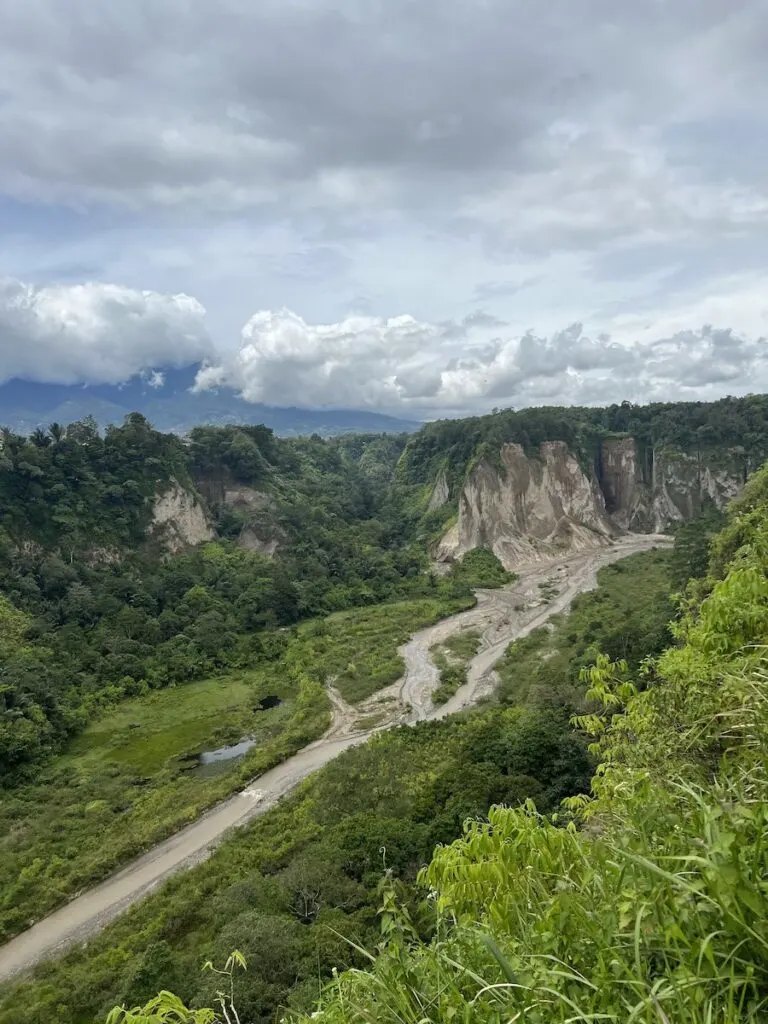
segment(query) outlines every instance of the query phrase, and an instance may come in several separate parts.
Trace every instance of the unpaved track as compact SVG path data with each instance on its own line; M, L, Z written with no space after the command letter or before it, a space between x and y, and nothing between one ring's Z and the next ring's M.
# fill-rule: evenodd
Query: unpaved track
M479 592L477 606L418 632L400 649L407 667L403 679L390 690L401 696L387 723L367 732L354 732L356 715L333 689L330 694L335 721L325 736L257 779L247 789L223 802L97 886L79 896L0 948L0 982L92 935L178 870L203 861L226 833L264 813L309 775L349 748L367 740L371 734L392 724L444 717L471 705L492 690L494 683L493 667L511 641L526 635L556 613L565 610L577 594L595 587L598 568L635 552L670 543L667 537L641 535L626 537L609 547L583 554L569 556L521 570L518 582L500 590ZM481 632L481 647L468 666L468 682L444 705L435 709L430 696L438 684L438 676L429 654L430 648L460 630L472 628ZM539 584L551 581L553 596L548 603L542 603Z

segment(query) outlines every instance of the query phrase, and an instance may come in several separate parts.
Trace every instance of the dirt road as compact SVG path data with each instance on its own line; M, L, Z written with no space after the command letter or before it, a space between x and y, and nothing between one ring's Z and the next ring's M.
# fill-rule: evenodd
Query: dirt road
M541 564L521 571L518 582L501 590L479 592L477 606L417 633L401 649L407 669L400 683L374 698L384 719L374 730L360 731L355 722L371 708L359 712L345 704L336 690L330 693L335 720L325 736L257 779L250 787L223 802L91 890L79 896L0 948L0 982L92 935L174 873L204 860L228 831L264 813L309 775L350 747L366 741L374 732L398 723L444 717L470 705L492 690L494 683L493 667L511 641L526 635L556 613L565 610L577 594L595 587L598 568L635 552L670 543L667 537L639 535L623 538L610 547ZM443 706L434 708L430 696L438 684L438 673L430 658L429 648L461 629L480 630L482 645L468 667L468 682ZM546 600L542 596L542 585L548 586Z

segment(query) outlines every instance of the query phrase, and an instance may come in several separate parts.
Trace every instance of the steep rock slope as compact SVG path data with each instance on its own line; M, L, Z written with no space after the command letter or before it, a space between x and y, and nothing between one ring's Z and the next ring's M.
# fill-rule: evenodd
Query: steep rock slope
M688 453L671 446L640 449L633 437L605 440L601 445L598 462L598 477L608 513L619 528L640 531L658 531L666 529L675 522L686 521L698 515L708 502L722 508L739 493L747 474L743 453L734 450Z
M741 490L747 473L743 452L733 450L687 453L673 446L642 447L631 437L604 439L596 449L594 472L589 472L563 441L543 441L535 456L528 456L519 444L502 444L498 460L485 458L470 470L458 494L459 517L443 537L436 552L439 561L452 561L475 547L490 547L509 570L567 549L577 551L600 546L622 532L664 532L677 522L685 522L700 514L709 502L722 509ZM434 485L429 509L437 507L449 498L446 477L442 470Z
M430 512L440 508L449 500L450 494L449 486L445 469L441 469L435 482L433 487L427 507L427 511Z
M237 481L226 471L220 471L215 474L200 477L195 481L198 489L215 512L217 508L232 514L232 522L237 524L236 532L230 532L229 536L242 548L272 558L286 540L285 532L275 523L275 498L264 489Z
M595 480L588 477L564 442L550 441L540 445L538 458L529 458L519 444L504 444L501 449L499 466L493 466L485 459L471 470L460 495L458 520L441 541L437 554L439 560L452 560L477 547L490 547L506 568L518 567L566 550L585 550L606 544L616 531L607 515L603 496Z
M214 539L215 533L203 507L195 494L174 481L169 489L157 496L154 503L150 533L154 538L159 540L169 553L175 553L189 547Z

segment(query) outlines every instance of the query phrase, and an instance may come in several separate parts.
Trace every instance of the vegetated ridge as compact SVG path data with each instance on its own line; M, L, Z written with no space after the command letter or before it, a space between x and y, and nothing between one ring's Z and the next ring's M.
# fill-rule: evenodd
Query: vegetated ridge
M521 570L545 556L570 557L586 547L607 550L626 526L665 527L659 508L677 522L682 564L706 563L706 543L729 491L738 489L765 445L765 401L761 396L712 404L594 410L538 410L430 425L412 437L277 440L265 427L198 428L186 440L158 433L136 414L102 436L92 422L38 431L27 439L6 431L0 439L0 500L4 511L0 556L3 705L0 751L10 820L29 822L10 831L11 842L21 844L35 816L25 817L53 778L70 769L55 755L70 739L128 699L140 703L165 688L200 678L277 671L300 718L278 725L272 755L282 760L326 725L330 677L317 657L366 692L357 666L332 654L347 639L307 633L301 620L360 614L367 607L383 628L378 643L391 645L398 635L386 625L401 603L427 601L427 622L471 601L471 588L505 578L496 558ZM60 881L63 864L43 861L19 873L9 909ZM653 469L672 451L692 471L659 499ZM106 837L132 806L95 799L88 806ZM147 778L157 795L177 792L174 774ZM622 446L615 471L605 470L608 442ZM430 569L429 554L447 560L451 570L443 578ZM634 479L626 469L629 441L634 453ZM585 668L599 666L597 648L586 656ZM454 529L459 542L446 550L445 536ZM578 711L571 696L558 707ZM560 794L577 791L575 776ZM546 767L543 763L530 769L531 780ZM87 781L72 774L70 789ZM531 782L516 791L531 794ZM540 600L551 600L548 584Z

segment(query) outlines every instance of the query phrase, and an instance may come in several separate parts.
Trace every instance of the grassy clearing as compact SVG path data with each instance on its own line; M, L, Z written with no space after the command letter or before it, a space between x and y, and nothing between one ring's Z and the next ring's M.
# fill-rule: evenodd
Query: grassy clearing
M279 665L267 669L207 680L128 701L116 711L90 726L35 782L4 793L0 805L0 938L5 939L33 923L74 893L101 878L113 868L194 819L203 810L320 735L329 722L327 698L321 687L309 681L298 682ZM224 775L204 780L184 770L183 757L233 741L247 734L254 737L258 745ZM268 694L278 695L285 703L267 711L255 710L260 698Z
M439 672L440 684L433 694L433 703L438 704L445 704L467 680L467 664L477 651L481 637L477 630L466 630L455 634L442 643L433 646L430 650L433 660Z
M173 759L195 750L218 746L255 730L266 720L262 712L256 717L253 710L259 696L260 673L253 673L206 680L157 692L146 697L127 701L105 718L93 723L72 744L62 762L75 764L89 760L95 763L119 762L145 774L156 772ZM283 680L283 698L287 695Z

